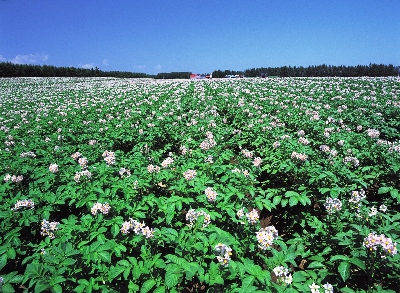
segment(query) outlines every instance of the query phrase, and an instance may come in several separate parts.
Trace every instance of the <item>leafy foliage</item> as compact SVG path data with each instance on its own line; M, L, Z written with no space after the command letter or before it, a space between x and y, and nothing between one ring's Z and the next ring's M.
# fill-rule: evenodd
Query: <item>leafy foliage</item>
M1 155L0 212L0 292L158 292L307 292L320 285L320 291L351 292L399 292L400 264L396 244L399 240L400 198L399 80L392 78L305 78L180 81L100 78L66 78L0 79L2 95L0 125Z

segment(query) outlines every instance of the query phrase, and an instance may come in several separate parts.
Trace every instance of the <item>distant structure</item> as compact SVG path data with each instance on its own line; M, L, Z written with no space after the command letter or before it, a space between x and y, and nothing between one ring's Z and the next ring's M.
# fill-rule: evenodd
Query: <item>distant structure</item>
M234 74L230 75L225 75L225 78L243 78L246 77L242 74L239 74L233 75Z
M190 74L190 79L212 79L212 74L206 74L208 75L202 74Z

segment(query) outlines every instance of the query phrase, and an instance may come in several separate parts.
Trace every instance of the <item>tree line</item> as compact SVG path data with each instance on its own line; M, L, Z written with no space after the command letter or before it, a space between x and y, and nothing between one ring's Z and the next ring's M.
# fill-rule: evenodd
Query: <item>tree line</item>
M368 76L372 77L389 76L397 76L400 72L400 66L395 67L391 64L387 65L381 64L375 64L351 66L335 66L322 64L324 65L301 67L303 66L297 67L286 66L278 67L264 67L247 69L243 71L221 70L217 70L212 73L213 77L219 78L224 77L227 75L244 75L247 77L272 76L287 77L353 77Z
M253 68L242 71L224 70L216 70L212 72L212 78L222 78L228 75L243 75L247 77L264 77L268 76L289 77L353 77L368 76L372 77L387 76L397 76L400 72L400 66L395 67L391 64L387 65L383 64L375 64L351 66L335 66L322 64L317 66L299 67L294 66L268 67ZM116 71L103 71L96 67L89 69L70 67L60 67L45 65L16 64L9 62L0 62L0 77L105 77L128 78L145 78L168 79L189 79L191 72L177 72L159 73L156 75L149 75L144 73L140 73Z
M128 78L142 78L155 77L144 73L125 72L119 71L103 71L96 67L90 69L70 67L61 67L42 65L14 64L10 62L0 62L0 77L105 77Z
M154 77L157 79L189 79L190 77L191 72L169 72L167 73L159 73Z

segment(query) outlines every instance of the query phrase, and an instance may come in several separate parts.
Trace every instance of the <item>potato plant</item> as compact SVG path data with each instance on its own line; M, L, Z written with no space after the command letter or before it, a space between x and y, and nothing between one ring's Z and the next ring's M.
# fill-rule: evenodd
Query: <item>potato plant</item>
M0 165L2 170L0 188L0 292L277 292L400 292L400 264L397 243L400 238L400 133L400 80L393 78L289 78L191 81L174 80L91 78L6 78L0 80Z

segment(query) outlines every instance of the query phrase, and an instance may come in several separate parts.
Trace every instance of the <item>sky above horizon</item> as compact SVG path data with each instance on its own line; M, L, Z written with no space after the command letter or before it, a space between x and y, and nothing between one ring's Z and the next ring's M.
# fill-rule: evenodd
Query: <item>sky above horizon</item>
M128 0L108 1L98 0L68 1L64 0L0 0L0 61L27 64L66 66L85 68L97 67L105 71L117 70L155 74L160 72L187 71L195 73L209 73L215 70L241 70L260 67L326 65L367 65L371 63L400 65L400 0L394 0L306 0L252 0L248 1L202 0Z

